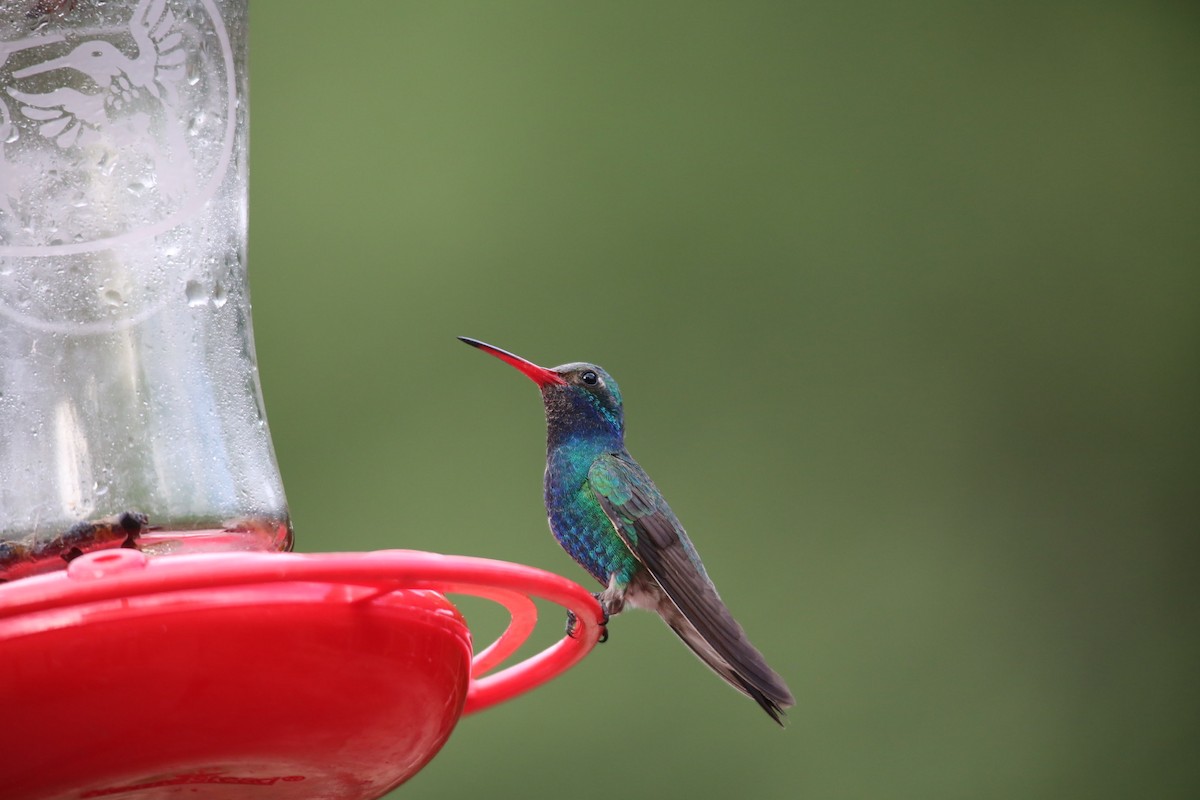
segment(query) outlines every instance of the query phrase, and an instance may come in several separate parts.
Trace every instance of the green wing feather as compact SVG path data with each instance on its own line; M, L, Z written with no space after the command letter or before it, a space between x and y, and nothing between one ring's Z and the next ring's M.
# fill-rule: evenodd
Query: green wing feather
M780 677L770 668L723 603L683 528L645 471L630 458L621 454L605 454L596 459L589 471L588 480L604 512L627 547L656 580L670 601L720 661L713 663L686 630L676 629L676 633L716 671L755 699L779 722L781 709L792 704L792 696Z

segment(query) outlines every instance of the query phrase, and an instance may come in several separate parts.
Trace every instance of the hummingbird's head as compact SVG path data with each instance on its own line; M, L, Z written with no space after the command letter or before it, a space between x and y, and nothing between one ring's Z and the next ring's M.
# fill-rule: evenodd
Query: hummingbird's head
M544 368L507 351L467 337L458 337L464 342L496 357L522 372L539 386L546 412L550 438L577 436L599 437L620 444L623 437L623 412L621 395L616 382L603 368L591 363L575 362L552 368Z

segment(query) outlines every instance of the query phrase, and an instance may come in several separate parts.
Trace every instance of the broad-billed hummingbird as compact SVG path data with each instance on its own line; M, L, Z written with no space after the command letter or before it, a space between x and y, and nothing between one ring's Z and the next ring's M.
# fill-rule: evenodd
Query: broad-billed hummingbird
M754 699L776 722L783 723L784 710L795 702L783 679L769 667L722 601L687 534L651 479L625 449L622 400L617 384L603 368L591 363L571 363L548 369L499 348L463 336L460 340L508 363L533 380L540 388L547 421L547 462L544 481L544 497L551 531L565 551L607 588L595 594L607 618L629 606L655 611L702 661L735 688Z

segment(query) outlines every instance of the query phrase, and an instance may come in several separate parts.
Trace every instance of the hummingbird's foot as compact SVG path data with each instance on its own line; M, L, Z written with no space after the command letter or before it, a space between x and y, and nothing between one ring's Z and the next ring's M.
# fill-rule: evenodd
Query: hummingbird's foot
M610 613L608 603L604 592L593 593L593 596L597 601L601 608L602 614L601 627L605 629L610 619Z
M565 631L567 636L573 639L577 637L578 620L574 612L568 611ZM608 639L607 625L610 617L602 602L601 601L602 619L600 626L602 631L597 643L605 643ZM595 595L599 601L599 595Z
M593 595L601 607L602 617L600 624L601 630L601 634L597 641L601 643L607 642L609 637L607 629L608 622L610 621L610 615L606 598L603 592L598 592Z

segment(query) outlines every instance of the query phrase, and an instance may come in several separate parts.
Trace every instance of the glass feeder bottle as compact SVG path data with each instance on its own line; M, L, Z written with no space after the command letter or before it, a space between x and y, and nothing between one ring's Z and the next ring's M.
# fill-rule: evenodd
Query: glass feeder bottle
M106 3L52 3L34 0L6 4L0 19L0 579L8 580L61 567L80 552L123 545L158 554L212 550L285 550L291 545L290 520L264 411L255 356L246 276L248 111L246 68L247 29L246 0L112 0Z

